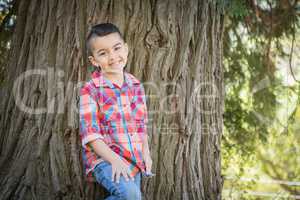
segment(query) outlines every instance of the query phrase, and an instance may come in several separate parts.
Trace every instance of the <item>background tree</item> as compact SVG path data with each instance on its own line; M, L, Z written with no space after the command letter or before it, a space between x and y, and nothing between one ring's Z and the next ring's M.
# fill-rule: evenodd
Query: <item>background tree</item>
M78 89L87 76L85 36L90 26L96 23L109 21L117 24L125 34L125 38L131 49L127 70L135 75L145 83L150 113L149 133L151 150L154 162L153 170L156 175L153 179L143 182L143 191L147 194L146 199L221 199L222 181L220 163L220 139L222 131L222 121L224 93L223 84L222 53L223 11L222 6L212 1L177 1L172 0L164 1L104 1L58 0L49 1L29 0L19 0L16 25L11 41L11 50L8 55L5 77L1 91L0 142L0 189L1 199L94 199L99 193L94 184L89 186L83 177L78 128L78 115L77 111ZM26 79L20 79L25 72L32 72ZM32 107L40 113L29 114Z

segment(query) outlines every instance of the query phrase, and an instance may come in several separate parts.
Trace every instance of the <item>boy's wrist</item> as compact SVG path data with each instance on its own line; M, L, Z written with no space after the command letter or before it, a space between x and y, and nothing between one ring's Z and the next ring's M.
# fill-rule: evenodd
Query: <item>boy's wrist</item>
M115 154L114 153L111 159L110 158L110 162L113 166L113 164L117 164L121 162L122 161L119 155Z
M142 153L144 157L147 156L149 156L150 158L150 153L149 148L143 148Z

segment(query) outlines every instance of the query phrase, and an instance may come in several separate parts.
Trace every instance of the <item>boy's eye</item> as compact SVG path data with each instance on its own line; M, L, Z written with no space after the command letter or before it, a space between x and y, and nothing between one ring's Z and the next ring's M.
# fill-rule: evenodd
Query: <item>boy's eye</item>
M119 46L117 48L116 46L114 50L118 50L122 48Z
M103 56L107 53L104 52L101 52L97 55L102 56Z

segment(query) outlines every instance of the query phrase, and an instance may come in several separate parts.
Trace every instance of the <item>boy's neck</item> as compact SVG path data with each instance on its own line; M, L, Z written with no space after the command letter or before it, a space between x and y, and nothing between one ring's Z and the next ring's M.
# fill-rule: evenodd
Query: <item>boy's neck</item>
M124 78L124 72L116 74L103 74L104 77L108 79L113 83L117 85L121 88L122 84L123 86Z

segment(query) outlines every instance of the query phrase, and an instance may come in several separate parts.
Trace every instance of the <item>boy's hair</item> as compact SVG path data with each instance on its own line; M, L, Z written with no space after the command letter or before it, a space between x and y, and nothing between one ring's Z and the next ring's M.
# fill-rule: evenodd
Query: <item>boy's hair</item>
M92 55L92 51L91 40L97 37L100 37L105 36L112 33L118 33L120 36L122 40L124 40L122 35L118 27L111 23L102 23L100 24L94 25L91 29L89 33L86 41L88 53L90 55Z

